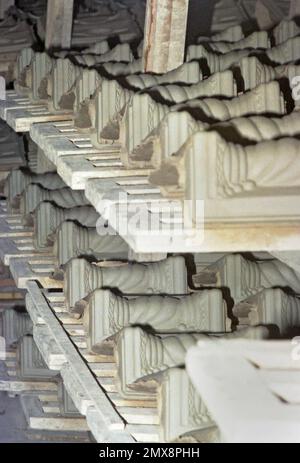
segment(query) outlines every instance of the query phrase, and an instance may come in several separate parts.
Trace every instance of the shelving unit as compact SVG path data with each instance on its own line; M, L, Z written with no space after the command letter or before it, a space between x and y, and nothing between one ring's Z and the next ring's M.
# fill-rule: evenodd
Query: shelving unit
M0 272L0 288L10 301L0 312L0 335L9 330L16 338L6 351L7 376L0 379L0 390L19 395L29 428L73 435L74 440L103 443L168 442L190 443L262 439L246 420L249 412L258 430L270 424L267 440L298 439L298 365L287 361L290 343L264 339L272 336L267 326L276 324L279 338L300 322L299 230L299 130L295 116L300 115L298 103L292 109L292 86L279 86L278 75L297 72L300 27L293 21L277 23L278 10L287 18L287 2L276 1L269 13L274 20L266 32L257 32L252 49L243 46L248 35L239 24L254 19L253 1L223 0L216 5L212 29L218 35L203 38L182 57L186 26L184 16L189 1L161 0L170 15L160 22L160 2L146 1L159 28L154 32L147 14L144 44L137 13L122 0L112 17L112 1L92 0L96 13L79 12L72 33L55 22L43 30L42 22L33 29L47 45L39 60L34 49L25 51L10 63L13 87L0 102L0 117L17 135L25 151L7 167L5 156L5 172L18 167L19 175L7 177L0 202L0 259L6 269ZM27 358L33 363L32 380L19 374L22 361L18 350L27 336L35 344L38 353L28 350ZM254 53L256 65L247 87L241 81ZM109 27L120 32L122 43L111 49ZM46 180L59 187L47 190L37 173L54 175ZM48 3L48 20L61 8L60 2ZM40 14L46 7L41 0L30 6ZM38 216L39 201L52 204L49 208ZM282 411L287 427L273 425ZM62 11L71 26L73 8ZM88 225L87 208L93 209L93 226ZM291 413L287 413L277 397L288 402ZM36 372L41 369L50 375L41 380ZM187 67L188 60L195 55L195 66ZM16 315L5 321L6 309ZM161 41L161 33L167 30L168 41ZM51 49L52 45L65 48L63 53ZM37 244L38 232L43 233L43 243ZM69 209L75 218L64 220ZM237 420L238 433L230 424ZM44 57L50 68L45 74ZM218 47L230 52L217 53ZM143 57L147 73L143 72Z

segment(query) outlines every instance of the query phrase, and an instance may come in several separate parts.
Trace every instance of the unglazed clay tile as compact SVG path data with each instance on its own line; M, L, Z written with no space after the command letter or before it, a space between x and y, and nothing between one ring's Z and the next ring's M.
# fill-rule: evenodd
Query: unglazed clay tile
M162 119L170 110L169 105L185 99L200 97L218 94L221 96L234 96L236 93L236 88L232 73L230 71L223 73L218 73L206 80L187 88L179 86L171 85L163 87L154 88L153 91L158 91L167 102L164 104L157 102L148 93L141 93L133 95L126 107L124 116L121 122L121 135L120 133L122 148L121 153L123 162L127 165L130 163L128 157L141 143L159 124ZM135 124L135 114L143 114L139 124ZM197 105L197 102L187 101L185 104L189 106ZM144 154L140 153L141 157Z
M299 45L300 37L294 37L273 48L268 48L265 50L257 50L245 49L232 51L221 55L207 50L207 46L202 44L198 45L189 45L187 53L187 61L197 60L201 59L206 61L210 74L228 69L239 62L243 58L247 57L251 54L257 54L262 60L265 56L274 64L286 64L297 60L299 56Z
M221 32L215 34L211 37L198 37L198 43L200 43L205 40L205 41L218 42L222 41L234 43L234 42L238 42L243 39L245 38L244 35L241 25L236 25L231 27L230 27Z
M26 153L23 141L3 120L0 120L0 140L1 148L0 155L1 169L4 176L4 172L8 172L7 173L13 169L26 164Z
M98 219L99 219L99 215L92 206L86 206L70 208L69 209L56 206L50 202L41 202L36 209L34 215L34 227L35 233L34 237L35 243L35 248L40 249L53 245L55 238L55 234L57 229L61 223L68 220L77 222L87 227L95 227Z
M143 72L142 63L142 59L137 59L132 62L128 63L105 63L104 62L103 67L110 75L115 77L119 76L123 76L132 74L141 73Z
M189 109L199 109L200 114L205 113L202 117L203 122L225 121L243 115L263 114L264 113L272 115L283 115L286 111L286 105L278 83L276 82L268 82L270 83L260 85L251 91L229 100L221 100L216 98L196 99L172 107L172 111L180 110L184 108Z
M108 230L106 234L100 234L96 228L89 228L77 225L77 224L71 221L65 221L60 224L56 233L56 240L55 244L57 251L58 265L64 265L74 257L90 256L98 260L110 259L112 260L116 259L123 260L128 258L128 244L118 235L116 233L110 234Z
M34 52L32 48L25 48L21 50L18 56L15 64L14 75L14 86L16 90L19 94L27 94L31 88L31 82L28 73L28 69L34 56Z
M78 76L74 85L74 89L70 91L74 91L75 98L74 101L74 107L73 107L75 115L80 109L80 105L90 99L93 94L98 87L101 83L101 78L99 73L94 69L82 69L82 73Z
M56 168L55 164L52 163L45 154L45 152L38 145L37 154L36 164L35 168L31 167L31 170L35 173L39 175L52 173L52 174L56 173Z
M289 39L277 46L270 49L266 50L266 54L270 60L271 60L275 63L281 64L285 64L296 61L299 59L300 40L300 36L296 37L293 37Z
M65 417L80 417L82 416L79 412L73 401L66 388L63 381L60 381L58 385L58 394L59 406L61 414Z
M273 29L272 34L275 40L276 45L278 45L284 42L289 39L299 35L300 31L300 28L294 20L283 20Z
M199 62L192 62L184 63L176 69L167 73L159 75L151 74L135 74L126 76L126 80L133 88L140 89L149 88L158 85L176 83L195 84L202 80L202 74L200 70Z
M268 33L264 31L261 31L253 33L248 37L236 42L231 43L225 42L210 42L209 47L213 52L217 52L225 54L235 50L250 49L266 49L270 47L270 41L268 37Z
M48 369L46 364L41 354L34 341L32 336L25 336L19 341L17 353L18 365L17 371L19 376L23 379L50 379L58 375L57 371Z
M207 339L207 335L200 333L176 333L166 336L160 336L147 331L141 327L125 327L118 335L115 351L117 366L117 374L116 378L119 391L122 396L127 397L136 397L146 394L142 387L139 391L138 384L139 381L155 380L155 375L160 374L172 368L184 367L186 354L189 349L200 341ZM218 340L220 337L229 338L250 338L249 334L249 330L242 330L234 334L218 334ZM209 328L209 331L213 331L217 326L212 324ZM258 340L263 331L258 328ZM226 325L223 326L221 331L224 331ZM219 330L221 325L218 326Z
M121 158L126 166L136 165L142 167L150 165L154 161L158 165L163 157L176 153L191 133L205 130L210 124L246 115L257 114L276 114L280 115L285 113L285 106L278 82L271 82L267 84L262 84L250 92L230 100L213 98L195 99L170 107L157 103L147 94L137 94L132 97L126 108L125 114L121 122ZM134 126L134 115L139 111L148 116L143 118L143 123ZM168 137L172 137L172 142L167 147ZM175 113L174 117L169 110ZM153 154L158 151L159 155ZM157 147L157 138L159 146Z
M288 136L292 137L300 134L299 117L297 113L293 113L287 116L274 118L263 116L237 117L227 122L216 123L212 126L196 120L185 110L180 112L171 112L167 114L158 127L149 137L148 142L152 141L152 150L148 149L148 158L140 159L133 157L130 160L133 165L144 167L149 166L158 168L163 160L168 158L177 152L194 132L207 131L210 127L217 131L228 141L244 143L251 141L257 142L275 139Z
M228 143L216 132L198 132L192 135L176 155L171 157L163 163L161 167L150 175L150 182L160 187L162 194L167 197L190 200L195 207L198 201L205 201L205 221L217 223L226 222L254 223L258 220L268 222L278 221L283 223L287 221L298 220L299 214L297 207L297 192L300 186L297 174L299 170L300 159L299 154L300 145L298 140L290 138L264 142L254 145L242 146L238 144ZM196 215L191 219L196 222Z
M99 288L115 288L125 294L178 294L182 295L187 294L187 272L184 258L180 256L168 258L162 262L147 264L138 264L134 263L126 265L92 265L84 259L73 259L67 264L65 272L65 294L67 306L72 310L76 305L76 310L82 311L86 304L79 303L81 300L87 297L90 293Z
M74 92L70 92L81 72L80 67L74 65L70 59L66 58L67 59L59 59L55 60L50 76L49 80L50 80L49 84L51 89L51 98L48 103L50 110L58 111L61 110L73 110L73 106L75 101L75 96Z
M213 96L228 97L228 98L237 96L237 89L233 74L231 71L223 71L225 72L215 73L210 77L196 84L187 86L174 84L155 86L148 90L149 95L158 92L165 101L175 104L176 103L181 103L185 101L203 97Z
M132 62L133 58L129 44L120 44L111 49L107 44L108 47L105 53L99 53L101 54L93 53L90 49L86 49L79 53L78 51L70 54L68 56L72 56L74 63L82 67L82 66L90 68L95 67L103 63L110 62ZM119 59L123 56L123 60Z
M158 406L160 417L159 435L162 442L171 442L183 435L195 431L202 436L202 432L206 430L208 433L208 439L204 442L215 442L218 438L218 432L216 426L199 394L194 387L185 370L181 368L169 368L164 374L158 393ZM174 397L180 398L180 400L174 400ZM201 442L203 441L200 436Z
M3 332L3 336L8 347L9 346L17 342L22 336L32 333L32 322L29 315L25 312L21 312L17 310L13 309L8 309L3 312L2 316Z
M83 50L84 55L88 54L95 55L102 55L106 53L110 50L110 46L107 40L102 40L102 41L94 43L93 45L88 47Z
M98 347L108 338L116 334L123 328L130 326L147 326L156 332L161 333L188 332L192 331L205 332L221 332L230 330L231 323L227 316L227 309L220 290L214 290L202 291L179 299L165 296L147 296L134 299L129 299L116 295L111 291L98 289L90 295L84 314L84 324L87 335L88 348L96 353Z
M124 397L128 398L133 397L144 396L145 392L142 387L140 393L137 387L134 387L136 382L144 378L164 371L173 367L183 367L185 362L185 356L188 349L196 344L201 339L205 338L204 334L194 333L196 334L185 333L175 334L171 336L161 337L151 334L139 327L127 327L119 333L115 351L117 363L117 377L116 379L119 392Z
M239 320L240 324L245 325L252 325L252 326L264 324L277 326L281 335L286 335L289 329L300 326L300 299L293 295L287 293L277 287L276 289L265 289L257 294L246 299L235 305L233 310L235 315Z
M240 135L245 141L249 140L250 141L260 142L269 140L273 140L285 137L293 137L297 138L297 136L300 132L299 121L299 115L295 112L288 115L281 117L252 116L250 117L239 117L231 120L231 121L215 125L216 130L232 126Z
M47 189L52 190L60 189L65 187L65 183L63 181L56 173L52 173L40 175L34 174L29 171L25 169L19 169L15 170L12 170L8 177L6 181L6 192L10 206L14 208L18 208L20 197L26 187L30 184L37 184Z
M200 60L206 60L207 65L210 73L211 74L229 69L231 67L241 59L244 57L249 55L251 51L247 49L243 50L236 50L222 55L208 51L206 47L202 44L198 45L189 45L187 52L187 61Z
M25 214L29 214L33 212L40 202L45 201L52 201L61 207L70 208L78 206L84 206L88 204L88 202L84 195L84 192L80 191L74 191L69 188L63 188L56 190L49 190L35 184L29 184L25 189L21 199L21 211Z
M95 113L90 116L92 122L92 126L96 129L91 134L91 140L94 146L101 146L105 142L109 141L110 142L119 140L119 123L126 104L129 100L130 96L132 92L123 87L115 80L111 80L103 79L100 86L96 91L94 98L94 105L91 110Z
M285 79L288 80L288 84L285 90L287 97L291 98L291 93L295 85L293 82L299 76L300 66L294 63L290 63L287 65L282 65L273 67L268 65L262 64L257 57L252 56L244 58L240 61L239 66L245 90L253 89L260 84L269 82L273 80L281 81ZM299 104L296 100L294 104L298 105ZM296 85L299 83L296 80Z
M203 281L204 287L208 282L214 287L228 287L231 295L236 305L247 298L259 294L263 289L276 288L289 289L298 294L300 291L300 275L284 263L275 259L266 261L252 261L243 257L239 254L227 255L214 264L208 267L205 271L201 272L197 276L197 282L201 285Z
M47 101L50 95L48 80L52 69L55 62L55 60L51 59L48 54L36 52L33 58L30 66L31 70L32 90L32 99L38 101Z

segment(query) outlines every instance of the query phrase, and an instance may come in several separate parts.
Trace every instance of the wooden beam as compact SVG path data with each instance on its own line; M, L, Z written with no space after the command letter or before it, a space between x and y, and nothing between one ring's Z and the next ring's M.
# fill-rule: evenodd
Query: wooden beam
M46 49L54 48L58 48L67 49L71 47L72 25L73 19L73 12L74 0L48 0L47 9L46 31L45 44Z
M143 56L143 67L145 72L165 73L174 69L183 64L184 60L185 45L187 22L188 8L189 0L147 0L144 47Z

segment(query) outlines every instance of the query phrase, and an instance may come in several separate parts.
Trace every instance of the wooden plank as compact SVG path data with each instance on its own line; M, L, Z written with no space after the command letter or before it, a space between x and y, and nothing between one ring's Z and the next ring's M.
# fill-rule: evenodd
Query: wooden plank
M13 109L8 112L6 121L11 128L17 132L29 132L31 125L35 123L50 122L69 120L70 118L70 112L53 113L49 111L47 105L42 105L39 107L33 107L27 107L23 109Z
M100 215L105 211L101 208L108 203L102 200L109 201L111 209L108 219L110 224L123 238L136 254L164 254L168 252L182 252L182 248L187 252L197 252L202 242L202 235L195 230L186 229L183 224L183 209L180 201L169 201L161 196L160 191L155 187L149 184L147 177L141 175L141 183L138 182L139 177L134 175L135 171L127 171L132 173L131 177L123 178L117 175L121 172L116 172L115 178L107 179L88 180L86 184L85 195ZM138 213L142 219L136 229L126 226ZM152 260L155 260L153 255Z
M120 178L104 179L90 179L86 182L85 195L100 215L103 214L102 206L106 204L103 199L110 201L111 207L115 206L108 223L122 236L135 253L141 253L182 252L183 248L187 252L197 253L208 252L243 252L246 248L249 252L282 250L293 251L299 248L299 223L281 223L277 225L272 223L256 223L252 225L240 222L231 224L227 223L204 223L204 230L194 228L190 229L183 226L184 210L180 201L169 201L162 197L148 182L144 177L135 177L121 180ZM121 217L114 213L118 208L118 204L122 205L120 198L129 205L138 204L143 205L143 222L135 232L133 228L124 228L124 222ZM130 212L123 209L127 224L131 217Z
M64 121L46 124L46 123L35 124L31 126L30 131L30 136L33 141L45 152L45 141L49 138L53 137L64 136L68 134L72 134L76 133L76 128L75 130L74 125L71 120L67 120L69 121Z
M65 122L67 123L33 125L30 132L32 138L43 150L48 159L57 166L57 170L59 174L69 187L73 189L80 190L85 189L87 179L95 178L133 177L148 176L151 169L126 169L120 159L120 145L116 144L103 144L103 147L97 149L93 147L90 137L79 133L72 122Z
M109 363L113 363L114 361L114 357L100 354L94 354L87 351L87 349L80 349L80 352L83 358L90 364L100 362L106 363L105 362Z
M42 405L42 409L45 414L49 413L58 414L60 413L59 403L57 401L55 402L49 402L45 404Z
M11 368L16 366L16 362L14 361L4 361L5 364L7 368Z
M56 395L54 394L49 394L43 393L45 394L39 394L37 395L39 399L42 402L40 403L46 402L53 401L57 400L57 393Z
M5 356L7 360L7 358L11 359L15 359L16 357L16 351L6 351L6 355Z
M38 382L14 380L0 380L0 391L19 393L29 391L57 391L57 384L53 382Z
M47 416L35 417L31 416L29 422L30 428L32 429L57 431L84 432L90 431L87 424L85 419L81 418L75 418L55 417Z
M182 65L184 61L184 57L186 33L189 0L147 0L143 56L143 68L145 72L165 73L174 69Z
M104 159L119 159L120 145L114 144L104 144L102 149L96 148L92 145L90 136L81 133L74 127L74 123L71 121L64 121L51 124L34 124L31 128L30 133L31 137L40 147L44 152L46 156L53 164L57 165L58 161L61 156L84 156L99 157L103 156Z
M0 100L0 116L5 122L7 117L8 112L12 109L20 109L27 105L30 105L30 100L25 96L18 95L17 93L11 91L6 93L6 99L4 100ZM31 105L35 106L34 104Z
M63 283L50 277L55 268L52 255L45 256L39 255L41 256L33 256L29 258L10 258L10 267L11 273L18 288L26 288L26 282L33 280L38 281L45 288L54 289L63 287ZM41 257L43 260L43 266L40 265Z
M6 266L10 265L10 259L20 259L27 258L29 262L31 258L47 259L51 259L51 257L53 261L53 256L52 252L47 251L43 252L37 251L34 247L33 242L31 236L27 237L21 236L22 237L16 236L18 237L6 238L0 238L0 259Z
M17 290L6 291L8 290L4 291L1 287L0 298L1 304L3 304L7 301L17 301L24 300L24 293L16 291Z
M159 427L154 425L135 425L131 424L126 426L126 428L133 436L138 442L146 442L144 443L151 442L156 443L160 441L159 434Z
M46 49L56 48L69 49L71 45L72 30L73 14L74 0L64 0L63 2L60 0L48 0L47 9L46 31L45 44Z
M62 370L62 368L66 363L66 358L63 352L59 348L55 342L56 341L52 338L48 328L44 326L42 317L39 316L38 312L34 310L33 306L28 307L28 301L26 301L27 309L31 313L33 324L34 322L33 331L33 335L35 343L43 358L49 370L54 370L56 374L57 372Z
M116 376L117 368L115 363L94 363L90 365L90 367L94 374L98 377L112 377Z
M118 407L119 412L127 422L128 424L132 424L155 425L159 425L159 418L158 413L156 408L146 408L124 407Z
M52 338L55 342L60 350L64 353L68 363L61 370L61 374L67 389L77 408L78 398L73 396L68 386L77 389L83 393L83 396L87 397L92 405L85 410L88 422L94 435L96 434L99 441L109 436L110 442L132 442L132 438L124 429L124 424L122 420L99 385L89 369L80 356L77 350L59 322L51 310L36 283L32 281L27 283L27 288L32 300L34 304L27 307L30 314L34 311L38 311L40 315L47 327Z
M33 236L33 231L32 227L24 226L22 222L22 218L21 214L12 214L8 215L6 213L0 216L0 239L3 238L26 237L24 238Z
M116 407L139 407L156 408L158 403L154 400L131 399L127 399L123 397L118 393L117 392L113 392L108 394L109 397Z
M31 429L35 429L53 431L62 431L85 432L89 431L85 418L73 418L61 416L60 412L56 410L46 412L43 410L43 406L37 396L29 395L21 395L21 403L23 411L29 426Z
M35 250L31 240L26 241L26 238L22 237L17 237L15 238L0 238L0 259L5 265L9 265L12 258L25 258L29 259L29 258L37 256L41 257L43 256L48 257L51 255L48 253L41 253Z
M146 176L150 174L151 170L149 169L126 169L118 155L108 153L106 156L105 152L110 151L108 147L99 155L91 155L60 157L57 163L57 172L69 187L76 190L81 190L85 189L86 181L92 178L108 178L121 177Z

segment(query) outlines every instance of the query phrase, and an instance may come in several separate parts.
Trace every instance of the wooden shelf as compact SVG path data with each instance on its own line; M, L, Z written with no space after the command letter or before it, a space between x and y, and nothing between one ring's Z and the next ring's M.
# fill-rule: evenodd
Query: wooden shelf
M69 120L72 114L69 112L54 113L49 111L46 103L33 103L26 97L20 96L14 93L8 93L6 100L1 100L0 105L0 115L15 132L29 132L30 128L33 123Z

